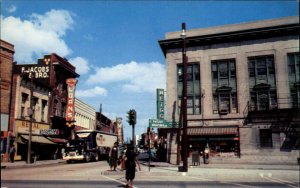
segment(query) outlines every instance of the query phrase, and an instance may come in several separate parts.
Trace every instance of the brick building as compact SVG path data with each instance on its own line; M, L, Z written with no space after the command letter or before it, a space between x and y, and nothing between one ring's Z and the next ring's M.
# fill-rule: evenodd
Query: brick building
M0 55L1 53L0 60L0 99L1 97L0 107L1 119L0 117L1 123L1 157L3 153L8 153L8 148L7 141L8 141L7 137L10 136L10 131L14 129L13 128L11 124L9 123L10 103L11 103L10 98L12 91L12 79L13 61L13 57L15 52L14 49L14 45L2 40L0 40Z

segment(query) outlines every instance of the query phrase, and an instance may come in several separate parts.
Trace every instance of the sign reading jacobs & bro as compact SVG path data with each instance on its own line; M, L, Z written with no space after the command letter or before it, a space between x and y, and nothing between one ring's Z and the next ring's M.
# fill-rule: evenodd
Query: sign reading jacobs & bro
M49 84L50 76L50 55L48 58L46 55L44 59L39 59L37 64L28 64L16 65L15 72L16 73L29 78L34 78L34 81L37 82L47 85Z

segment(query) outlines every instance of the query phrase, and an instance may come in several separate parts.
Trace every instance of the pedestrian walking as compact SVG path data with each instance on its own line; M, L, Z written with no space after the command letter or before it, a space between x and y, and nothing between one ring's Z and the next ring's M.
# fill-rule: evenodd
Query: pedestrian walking
M136 167L137 164L138 166L138 168L141 172L141 168L139 163L136 157L137 157L137 154L134 150L132 145L129 145L125 154L125 163L126 173L125 178L127 182L126 187L133 187L133 181L135 177Z
M116 171L116 169L118 161L118 144L119 143L115 142L110 154L110 166L111 170Z
M10 149L10 154L9 152L10 158L10 162L14 163L14 159L16 150L14 145L12 145L12 147Z

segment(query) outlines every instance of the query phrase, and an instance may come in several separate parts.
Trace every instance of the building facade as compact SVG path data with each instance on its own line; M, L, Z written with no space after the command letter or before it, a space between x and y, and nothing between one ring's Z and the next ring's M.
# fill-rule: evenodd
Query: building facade
M27 160L28 146L29 135L30 131L29 127L32 126L31 149L32 156L35 156L39 159L50 159L61 150L67 139L71 138L72 129L74 129L74 125L71 127L66 124L66 114L68 102L68 93L66 80L69 78L75 78L79 76L75 71L75 67L70 64L66 59L62 58L56 54L52 54L46 55L41 59L38 59L37 64L24 64L14 65L13 86L11 98L11 103L12 109L10 113L10 125L12 125L13 135L13 141L16 146L16 160Z
M299 17L289 17L280 19L266 20L208 28L187 30L186 45L186 50L188 58L187 77L187 85L188 143L190 151L195 150L203 151L205 147L209 147L212 156L232 155L240 157L244 155L263 154L273 152L279 155L286 155L293 156L291 161L297 156L296 152L299 147L300 120L299 115L299 105L300 99L299 82ZM182 70L182 55L183 41L180 37L180 31L167 33L165 39L158 41L166 58L167 84L167 121L178 121L181 107L183 77ZM170 143L169 151L171 164L178 162L177 151L178 129L170 129L168 136ZM280 151L283 150L289 150L289 154Z
M77 129L86 129L95 130L95 126L96 120L95 122L96 116L96 111L94 108L87 104L77 98L75 98L75 126L79 128Z
M0 105L1 123L1 160L2 158L3 154L8 153L10 137L10 131L12 127L11 127L9 123L10 105L11 101L10 98L12 91L12 79L13 61L14 49L14 45L2 40L0 40L0 91L1 89L0 95L1 101ZM8 159L7 154L5 158L6 160Z
M118 128L118 123L116 121L112 121L111 119L107 117L103 114L101 113L103 112L96 112L96 130L97 130L110 133L117 134Z

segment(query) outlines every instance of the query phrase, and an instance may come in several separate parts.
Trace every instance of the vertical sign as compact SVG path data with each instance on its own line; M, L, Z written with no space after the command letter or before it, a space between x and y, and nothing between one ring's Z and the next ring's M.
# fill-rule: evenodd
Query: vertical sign
M75 78L70 78L66 80L66 82L68 86L68 94L67 101L66 118L66 122L67 122L69 126L71 126L70 122L74 122L75 120L75 106L74 101L75 95L75 89L77 81Z
M164 89L157 89L157 119L164 119Z

